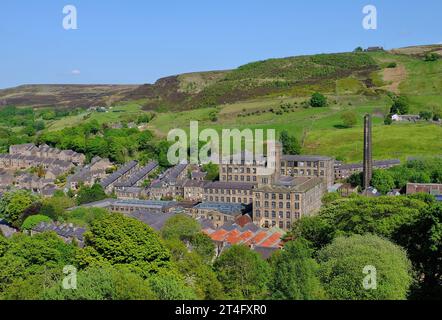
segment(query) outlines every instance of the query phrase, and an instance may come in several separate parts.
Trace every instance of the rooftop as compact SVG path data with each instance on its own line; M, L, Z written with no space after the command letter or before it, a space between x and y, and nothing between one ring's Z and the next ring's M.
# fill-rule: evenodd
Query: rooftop
M220 212L224 214L231 215L237 215L243 213L243 212L246 208L246 206L241 204L235 203L229 203L209 202L204 202L195 206L194 208L200 210L211 210Z

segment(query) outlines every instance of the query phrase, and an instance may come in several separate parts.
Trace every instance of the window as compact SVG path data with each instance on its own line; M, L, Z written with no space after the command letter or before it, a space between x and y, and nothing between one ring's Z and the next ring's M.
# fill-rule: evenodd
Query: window
M287 229L290 229L291 227L291 222L289 221L287 221L286 224Z
M283 223L281 220L279 223L279 228L282 229L284 228Z
M272 195L272 200L275 200L276 199L276 195L274 192Z
M286 213L286 219L290 219L291 218L291 214L288 210Z
M289 193L287 194L286 195L286 199L289 200L290 200L291 196Z
M260 210L256 210L256 214L255 212L256 217L260 217L261 215L261 214Z
M269 211L265 210L267 211L264 212L265 218L269 218Z
M283 200L284 199L284 195L283 194L279 194L279 200Z
M283 207L283 202L279 202L279 207L281 210L284 206Z
M264 207L267 208L269 207L269 202L267 201L264 202Z
M298 210L299 210L300 206L298 202L296 202L295 205L295 209Z
M281 210L279 213L279 219L283 219L284 218L284 214Z
M275 219L276 217L276 212L274 211L272 211L272 218Z
M290 202L287 202L286 204L286 208L289 209L291 206Z

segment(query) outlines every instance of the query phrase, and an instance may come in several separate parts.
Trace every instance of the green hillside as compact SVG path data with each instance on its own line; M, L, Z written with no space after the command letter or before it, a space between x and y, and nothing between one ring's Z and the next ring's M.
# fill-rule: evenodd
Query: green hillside
M146 111L155 115L147 126L157 140L164 139L171 128L188 129L190 121L199 121L201 129L210 127L220 131L224 128L275 129L279 132L286 130L300 141L305 153L324 154L334 156L345 161L360 161L362 156L362 120L365 113L374 114L374 155L376 159L391 158L405 159L411 155L441 155L442 126L430 123L384 125L384 119L389 113L393 95L404 96L409 101L410 113L415 114L424 111L442 115L442 61L425 61L424 56L430 52L442 52L442 46L424 46L399 49L384 52L326 54L265 60L244 65L234 70L191 73L160 79L154 84L140 86L125 93L119 102L113 103L113 109L105 113L78 111L46 121L46 131L57 131L70 126L74 127L87 121L96 120L100 124L134 121ZM312 108L307 105L313 92L319 92L327 96L328 106L324 108ZM357 116L357 122L351 129L343 126L342 113L352 111ZM13 133L2 133L1 139L10 139ZM14 125L13 132L20 132L20 125ZM0 126L8 127L7 121Z

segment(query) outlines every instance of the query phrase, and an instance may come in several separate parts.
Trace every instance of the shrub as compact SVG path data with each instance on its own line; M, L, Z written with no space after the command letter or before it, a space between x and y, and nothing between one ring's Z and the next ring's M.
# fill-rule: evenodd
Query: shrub
M327 105L327 98L323 95L320 93L317 92L313 94L310 101L310 105L313 107L326 107Z

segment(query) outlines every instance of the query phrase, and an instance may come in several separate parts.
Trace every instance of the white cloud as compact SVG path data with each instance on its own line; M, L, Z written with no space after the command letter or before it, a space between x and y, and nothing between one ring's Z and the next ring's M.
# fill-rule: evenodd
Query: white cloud
M77 69L75 69L71 71L71 74L74 75L80 75L81 73L81 71Z

